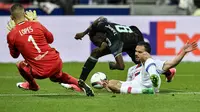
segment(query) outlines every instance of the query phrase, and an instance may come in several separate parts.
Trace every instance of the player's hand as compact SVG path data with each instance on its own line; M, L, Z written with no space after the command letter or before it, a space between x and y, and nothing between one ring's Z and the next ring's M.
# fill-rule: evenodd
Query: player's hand
M146 59L151 58L151 57L150 53L146 52L143 53L143 58Z
M186 53L190 52L196 49L197 49L198 46L196 41L189 43L189 41L187 41L187 43L183 46L182 50Z
M101 82L104 88L106 88L108 85L108 80L101 80Z
M12 20L11 20L7 23L7 28L9 33L15 26L15 22Z
M77 33L74 38L77 40L82 40L82 39L85 35L85 33L83 32L79 33Z
M109 62L109 66L110 70L115 70L116 69L116 65L115 62Z
M101 80L103 86L108 92L112 92L109 88L108 86L109 82L109 80Z
M35 10L32 11L30 10L25 12L25 16L28 21L37 21L37 14Z

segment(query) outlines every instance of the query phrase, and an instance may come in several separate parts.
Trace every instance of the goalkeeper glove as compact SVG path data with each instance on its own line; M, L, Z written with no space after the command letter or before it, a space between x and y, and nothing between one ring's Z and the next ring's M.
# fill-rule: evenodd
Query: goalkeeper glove
M10 20L7 24L7 29L9 33L15 26L15 22L12 20Z
M33 20L37 21L37 14L35 10L33 11L30 10L25 12L25 16L28 21L35 21Z

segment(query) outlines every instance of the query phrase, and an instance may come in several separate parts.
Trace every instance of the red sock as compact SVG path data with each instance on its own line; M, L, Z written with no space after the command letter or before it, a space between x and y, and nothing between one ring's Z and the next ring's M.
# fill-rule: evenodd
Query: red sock
M72 86L73 90L77 91L78 92L82 92L83 90L78 86L74 84L68 84Z
M63 72L62 75L61 80L60 78L61 82L62 83L73 84L77 86L78 86L78 80L70 75L66 73Z

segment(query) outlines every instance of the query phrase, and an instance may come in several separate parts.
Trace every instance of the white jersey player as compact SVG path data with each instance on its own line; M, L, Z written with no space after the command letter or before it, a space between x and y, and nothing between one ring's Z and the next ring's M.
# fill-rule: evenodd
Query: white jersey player
M127 80L125 82L121 82L122 84L120 90L121 93L139 93L148 92L152 93L153 92L153 87L152 82L150 78L150 74L154 74L158 75L159 81L158 83L158 87L156 88L155 89L156 92L159 92L159 88L161 84L160 76L159 75L165 72L166 71L162 70L163 66L165 62L166 61L157 60L153 60L152 58L148 58L143 66L142 62L141 64L138 64L129 68L127 76ZM157 71L152 70L150 71L149 68L151 66L155 66L156 70ZM172 73L175 73L175 69L173 68L170 70L174 72ZM150 90L147 89L145 88L149 88ZM152 91L149 91L151 90L152 88ZM152 72L150 73L148 72Z
M187 42L182 48L181 51L174 59L165 61L155 60L150 56L151 48L149 43L145 42L139 42L136 48L136 52L135 53L136 59L140 61L142 63L130 68L128 72L128 74L127 81L123 82L118 80L114 80L104 81L103 83L105 88L110 91L117 93L130 93L134 94L143 93L151 94L159 91L159 88L161 84L160 74L161 74L165 71L169 70L173 72L175 74L176 71L174 70L176 69L172 68L179 64L185 55L190 52L196 49L198 45L197 45L196 41L191 43Z

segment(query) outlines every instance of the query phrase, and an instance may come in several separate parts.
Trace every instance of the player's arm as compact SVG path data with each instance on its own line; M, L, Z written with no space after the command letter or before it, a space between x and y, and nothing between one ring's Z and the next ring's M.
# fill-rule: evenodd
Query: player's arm
M109 92L112 92L112 90L108 87L109 81L110 80L102 80L102 84L105 89Z
M99 22L103 21L107 21L107 19L102 16L98 18L97 18L85 31L78 33L75 35L75 39L78 39L76 40L81 39L92 30L92 28L97 26Z
M181 51L174 59L170 60L169 60L164 63L163 70L166 71L169 69L178 65L187 53L191 52L196 49L197 49L197 45L198 46L196 42L197 41L193 42L190 43L188 41L183 47L181 50Z
M7 41L10 53L10 55L14 58L18 58L20 54L20 52L15 48L14 44L14 40L11 38L13 38L11 33L10 32L7 36Z
M101 47L98 47L92 50L91 55L93 57L97 58L101 56L103 51L106 49L107 49L108 45L106 42L101 42L103 43L99 46Z

